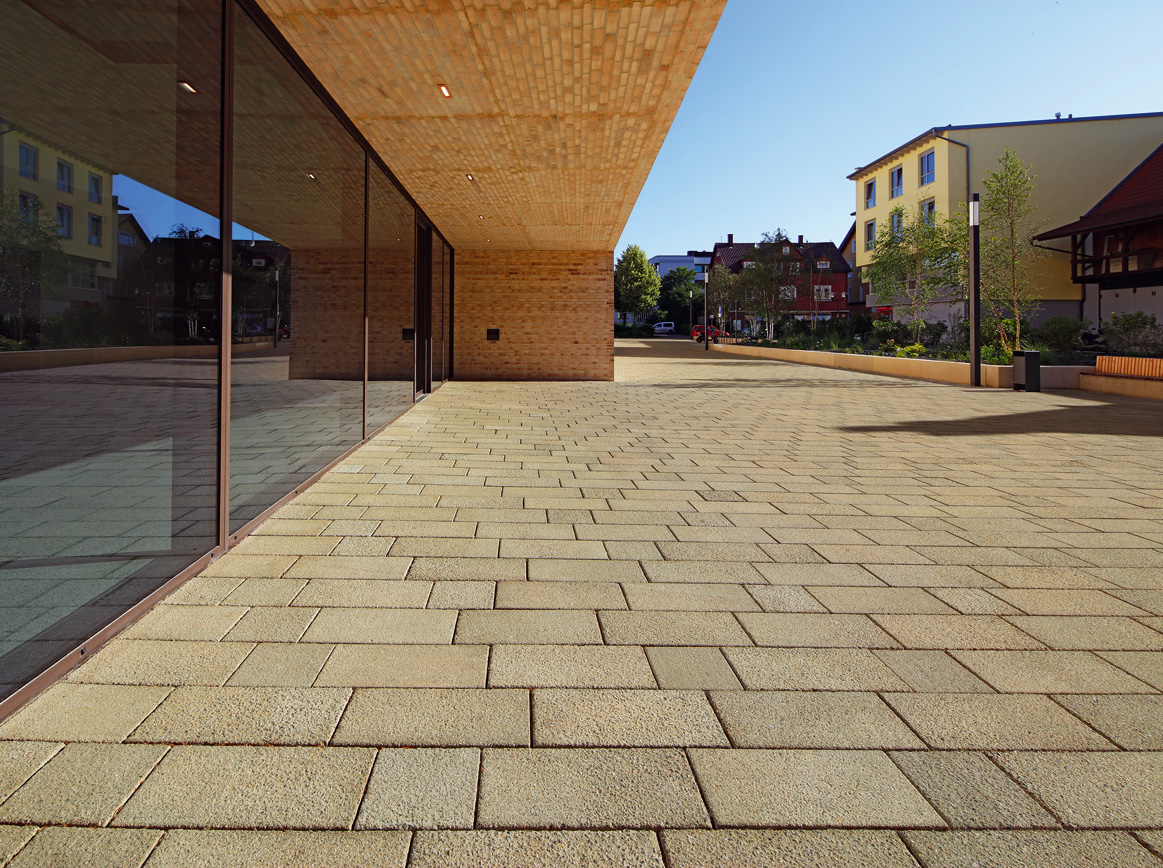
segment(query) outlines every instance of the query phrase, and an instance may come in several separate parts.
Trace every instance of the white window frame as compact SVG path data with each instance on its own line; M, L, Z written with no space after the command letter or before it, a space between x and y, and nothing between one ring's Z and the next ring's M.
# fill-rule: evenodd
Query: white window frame
M876 179L874 178L865 182L864 187L864 209L867 210L876 206Z
M876 222L872 220L865 222L864 242L866 251L871 250L875 247L876 237Z
M58 236L65 239L71 239L73 236L73 210L71 206L58 203L56 206L56 219Z
M89 245L98 247L103 246L103 216L90 213L88 216L87 227L87 237ZM96 234L92 231L96 225Z
M935 149L930 149L919 156L919 186L925 186L935 181ZM926 163L928 163L928 173L926 173Z
M88 201L97 204L101 204L104 198L103 179L100 175L90 172L88 176Z
M71 194L73 191L74 169L73 164L63 159L57 159L57 172L56 187L58 191ZM62 179L62 169L66 170L65 173L66 177Z
M18 159L19 165L19 176L33 180L39 180L39 149L25 142L21 141L19 145ZM30 159L25 159L26 153Z
M816 301L830 301L834 300L834 292L831 284L816 284L812 286Z
M936 217L935 197L931 197L919 203L920 216L932 225Z
M890 199L898 198L903 195L904 181L904 166L900 165L891 169L889 174L890 180Z
M794 302L798 296L798 287L790 285L780 286L779 292L779 296L782 301L790 301Z
M38 202L38 197L34 194L23 191L18 192L18 207L20 218L31 223L37 220L39 211Z

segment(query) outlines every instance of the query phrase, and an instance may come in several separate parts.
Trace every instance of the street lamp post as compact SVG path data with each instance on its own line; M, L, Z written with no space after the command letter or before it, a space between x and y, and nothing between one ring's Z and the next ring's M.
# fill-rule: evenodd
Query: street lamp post
M688 314L688 326L692 331L693 335L693 289L689 289Z
M970 297L969 301L970 335L970 387L981 387L981 321L980 298L980 263L979 258L980 236L980 208L979 193L973 193L969 208L970 252Z
M709 351L710 338L709 331L710 327L709 320L709 282L704 272L704 326L703 339L705 351Z

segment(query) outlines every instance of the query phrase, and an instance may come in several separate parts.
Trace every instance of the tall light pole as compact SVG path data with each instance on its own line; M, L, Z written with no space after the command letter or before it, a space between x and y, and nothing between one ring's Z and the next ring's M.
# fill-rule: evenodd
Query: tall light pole
M688 314L688 326L693 334L693 289L689 289Z
M970 290L969 309L970 327L969 331L970 351L970 387L981 387L981 321L980 298L980 265L979 258L980 236L980 202L978 193L973 193L969 208L970 254Z
M709 321L709 278L704 271L704 326L703 339L705 351L709 351L710 338L709 331L710 326Z

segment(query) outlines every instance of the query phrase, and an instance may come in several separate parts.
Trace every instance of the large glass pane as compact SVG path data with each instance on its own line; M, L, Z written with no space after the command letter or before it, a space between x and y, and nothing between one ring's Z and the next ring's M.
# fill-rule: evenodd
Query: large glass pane
M442 255L443 259L441 292L442 296L441 306L443 312L440 343L441 371L441 380L447 380L452 376L451 365L452 347L451 343L453 314L451 292L452 258L452 249L446 244L442 244Z
M444 345L445 301L442 292L446 264L443 259L443 241L434 231L432 238L432 354L433 388L441 384L445 378L443 349Z
M369 432L380 427L412 403L415 338L414 303L415 275L415 214L412 206L385 175L373 166L369 179L369 252L368 287L369 343L368 422Z
M213 547L216 539L218 329L221 245L219 219L221 4L216 0L78 3L61 0L0 1L0 366L0 698L38 673Z
M243 10L238 9L235 42L234 189L235 234L233 268L230 488L230 530L235 531L360 440L363 416L364 152Z

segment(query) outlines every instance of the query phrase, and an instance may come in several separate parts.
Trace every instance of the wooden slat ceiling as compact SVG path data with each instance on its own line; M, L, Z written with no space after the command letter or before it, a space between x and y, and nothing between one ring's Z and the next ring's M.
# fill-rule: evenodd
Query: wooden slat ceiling
M613 250L713 32L726 0L399 0L366 3L349 0L259 0L262 7L449 240L459 249L531 249ZM451 99L440 95L440 83L451 89Z

